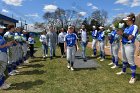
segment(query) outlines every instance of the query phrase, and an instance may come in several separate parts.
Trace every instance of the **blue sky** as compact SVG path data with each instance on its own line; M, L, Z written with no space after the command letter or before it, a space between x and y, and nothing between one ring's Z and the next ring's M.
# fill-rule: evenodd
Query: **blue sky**
M108 13L108 22L111 22L114 17L117 16L123 16L131 12L135 12L133 13L138 14L140 13L140 0L1 0L0 3L0 12L3 14L10 16L13 14L13 17L19 20L20 18L24 21L25 20L27 20L27 23L42 22L43 22L43 18L42 17L46 10L48 12L52 12L57 8L70 9L74 9L80 13L84 16L86 17L91 15L91 13L97 9L103 9L107 11Z

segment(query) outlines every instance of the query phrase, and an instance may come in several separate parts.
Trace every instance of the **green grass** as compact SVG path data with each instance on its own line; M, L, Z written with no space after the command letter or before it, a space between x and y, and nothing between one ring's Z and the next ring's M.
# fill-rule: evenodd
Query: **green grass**
M57 58L50 61L48 57L48 59L42 59L41 56L41 51L39 47L38 50L35 54L36 58L34 59L30 59L30 64L27 64L23 66L25 68L19 69L22 72L18 75L9 77L7 81L7 82L12 84L11 88L7 90L0 90L0 93L139 93L140 91L140 70L138 67L137 74L137 81L134 85L130 85L128 82L130 78L131 74L129 73L131 73L130 69L126 70L129 72L126 75L118 76L115 73L121 70L121 68L116 69L112 70L107 64L110 63L110 56L107 56L107 60L104 62L97 62L102 66L95 69L80 69L75 71L71 71L66 68L66 59L64 58ZM87 49L87 55L91 55L91 49ZM59 49L57 49L57 56L61 55L60 54ZM38 43L37 46L39 45Z

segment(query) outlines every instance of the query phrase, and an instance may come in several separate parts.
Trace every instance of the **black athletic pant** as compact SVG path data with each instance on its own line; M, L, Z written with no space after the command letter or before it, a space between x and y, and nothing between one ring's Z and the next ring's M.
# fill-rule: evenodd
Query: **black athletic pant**
M66 54L64 52L64 43L59 43L59 44L61 51L61 55L62 55Z
M29 46L30 50L30 57L33 57L34 51L34 44L30 44L30 48Z

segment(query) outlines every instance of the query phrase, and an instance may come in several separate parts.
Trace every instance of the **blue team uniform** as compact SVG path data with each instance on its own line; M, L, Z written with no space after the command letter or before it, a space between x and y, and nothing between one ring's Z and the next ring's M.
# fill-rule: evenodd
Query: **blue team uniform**
M116 30L113 30L110 34L109 38L110 36L111 40L110 38L110 44L111 44L118 41L119 39L119 34L118 36Z
M104 44L105 36L104 31L99 31L98 34L98 38L97 38L99 42L100 52L100 57L103 59L105 59L105 55Z
M128 38L123 36L122 41L122 50L123 50L122 52L123 56L122 54L123 58L122 56L123 60L123 66L122 71L125 72L126 72L126 68L128 63L130 64L130 66L132 73L132 77L135 78L136 66L134 60L135 45L134 42L135 44L135 40L138 33L138 27L136 25L132 25L130 26L126 28L125 27L124 33L128 35L129 37L129 35L133 35L134 37L130 40L128 40Z
M65 43L66 41L67 46L71 47L75 46L77 38L76 34L72 33L73 34L67 34L65 38Z
M4 38L0 35L0 45L2 45L6 44L6 42ZM0 52L4 52L7 53L7 48L0 48Z
M93 40L92 43L93 53L94 57L97 53L96 45L98 37L98 31L97 30L93 30L92 32L92 36Z
M119 40L120 36L117 34L116 30L114 30L108 35L109 37L109 41L111 45L111 51L112 57L112 61L114 64L114 65L118 66L118 54L120 43L119 45Z
M96 30L92 31L92 37L93 39L97 39L98 37L98 32L99 31Z
M6 68L7 62L8 61L7 58L8 60L7 55L7 47L3 47L5 48L0 48L0 63L1 61L0 70L1 70L0 77L0 88L4 83L5 79L4 74L4 72ZM0 35L0 46L7 44L6 43L5 39Z
M134 27L136 26L133 25L131 26L130 26L126 28L125 27L124 33L128 34L129 35L133 35L135 37L131 40L126 39L128 38L123 37L122 39L122 43L125 44L130 43L134 43L136 38L137 33L138 35L138 29L135 33L134 31Z
M97 37L98 41L104 41L105 40L105 36L104 31L99 31L98 34L98 39Z
M73 33L71 34L67 34L64 39L65 42L67 46L67 56L68 64L71 65L72 68L74 63L75 57L76 47L75 47L77 39L77 35Z

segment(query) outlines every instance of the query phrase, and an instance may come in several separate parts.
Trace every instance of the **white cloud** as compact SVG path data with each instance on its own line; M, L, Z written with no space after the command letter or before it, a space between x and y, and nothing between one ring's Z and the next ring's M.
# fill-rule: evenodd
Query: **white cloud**
M114 3L116 4L119 4L126 5L130 7L135 7L140 6L140 0L118 0Z
M18 6L22 6L22 4L23 0L1 0L4 2L9 5Z
M98 7L94 6L92 6L93 11L94 10L98 10Z
M133 3L132 1L131 7L133 7L140 6L140 0L133 0Z
M9 11L5 9L2 9L2 12L5 13L9 13Z
M56 11L58 7L55 5L45 5L44 7L44 11L47 12L55 12L55 9Z
M92 6L93 4L89 2L88 1L87 6Z
M116 11L124 10L121 8L115 8L117 9L112 9Z
M88 13L84 12L79 12L78 14L81 16L84 16Z
M33 13L35 14L28 14L24 16L31 17L39 17L38 13Z
M128 0L118 0L114 3L116 4L129 5L130 3L130 1Z

